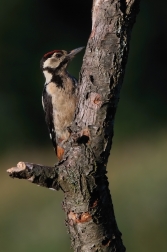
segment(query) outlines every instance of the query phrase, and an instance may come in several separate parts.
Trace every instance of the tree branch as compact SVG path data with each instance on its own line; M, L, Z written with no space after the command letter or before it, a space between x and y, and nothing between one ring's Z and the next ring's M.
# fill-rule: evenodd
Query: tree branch
M26 162L19 162L16 167L13 167L7 170L7 171L12 178L24 179L28 180L28 181L47 188L58 190L60 189L58 181L59 181L59 175L58 170L56 167L52 167L44 166L39 164L35 164Z
M124 75L128 52L131 30L138 12L139 0L94 0L92 14L92 29L86 50L80 75L80 84L78 92L79 101L77 106L75 119L71 127L71 137L69 141L65 142L63 147L65 151L64 159L54 167L47 167L35 164L23 163L16 168L12 168L8 170L10 176L20 178L27 179L32 182L49 188L60 189L64 192L64 198L63 207L66 214L66 223L71 239L72 246L75 251L117 251L121 252L126 251L121 239L121 234L117 227L110 192L108 186L108 181L106 175L106 168L112 143L114 119Z

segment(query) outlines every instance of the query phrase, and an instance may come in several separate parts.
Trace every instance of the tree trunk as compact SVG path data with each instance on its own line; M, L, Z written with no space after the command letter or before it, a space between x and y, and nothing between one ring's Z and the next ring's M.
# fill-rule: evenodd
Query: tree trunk
M129 45L130 35L138 10L139 0L94 0L92 14L92 31L87 46L80 75L80 82L78 93L79 98L75 118L71 127L71 136L68 142L64 143L65 152L64 159L54 167L47 167L39 165L21 162L15 167L8 169L10 176L20 178L27 179L33 183L58 190L61 189L64 193L63 209L66 215L66 223L70 236L72 246L75 252L104 251L113 251L124 252L125 248L122 242L121 235L116 223L111 196L106 175L106 168L112 143L114 120L116 110L119 99L120 91L123 80Z

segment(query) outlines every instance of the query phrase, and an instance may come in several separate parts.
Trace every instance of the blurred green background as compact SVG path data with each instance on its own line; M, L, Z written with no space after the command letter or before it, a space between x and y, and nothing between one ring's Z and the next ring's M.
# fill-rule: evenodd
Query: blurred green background
M83 1L23 0L0 0L0 7L0 113L1 117L0 132L0 251L5 252L39 251L44 252L70 251L70 243L64 222L64 214L61 208L62 194L35 186L25 181L11 180L6 173L6 169L16 165L18 161L26 161L53 165L56 161L45 123L41 103L41 96L44 80L39 68L39 62L43 54L54 49L73 49L77 47L86 45L91 29L91 1ZM167 35L166 31L167 23L166 11L167 5L165 1L158 2L154 0L143 0L141 4L140 12L133 30L127 68L116 118L115 127L115 133L111 155L108 166L108 173L115 211L119 228L123 234L123 240L128 252L167 251L167 133L166 129L167 123ZM83 52L79 54L71 65L69 71L77 77L82 63Z

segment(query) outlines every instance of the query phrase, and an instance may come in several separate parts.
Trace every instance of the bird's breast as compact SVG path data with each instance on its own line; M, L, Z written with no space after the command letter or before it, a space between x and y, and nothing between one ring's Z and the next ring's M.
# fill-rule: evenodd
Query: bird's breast
M47 94L51 96L52 100L53 114L53 121L56 132L56 133L59 137L68 138L69 134L67 128L68 127L69 127L74 117L75 110L76 106L76 95L69 90L69 86L68 85L63 88L57 87L57 86L54 82L50 82L46 87Z

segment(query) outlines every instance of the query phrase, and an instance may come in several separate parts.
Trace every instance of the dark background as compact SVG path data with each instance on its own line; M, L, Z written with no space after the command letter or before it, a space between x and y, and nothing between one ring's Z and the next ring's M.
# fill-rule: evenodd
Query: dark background
M91 9L92 1L83 1L19 0L0 0L0 113L1 117L0 130L0 172L1 176L0 195L2 208L0 208L0 241L1 251L5 252L12 251L71 251L63 220L64 216L61 210L60 195L28 184L24 181L10 180L4 171L21 160L48 164L52 165L56 162L49 137L41 104L41 95L44 83L44 79L39 67L39 63L43 54L54 49L63 49L70 50L82 46L86 46L91 30ZM141 4L141 9L133 29L128 62L119 105L116 117L114 142L112 154L108 165L110 185L112 191L118 224L123 235L123 239L128 251L167 251L166 234L167 230L166 201L167 159L166 155L167 147L167 134L166 130L167 122L167 34L166 30L167 24L167 2L163 1L159 2L152 0L143 0ZM69 68L70 73L77 77L82 63L83 53L79 53Z

